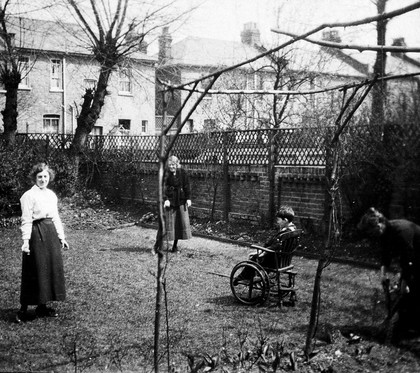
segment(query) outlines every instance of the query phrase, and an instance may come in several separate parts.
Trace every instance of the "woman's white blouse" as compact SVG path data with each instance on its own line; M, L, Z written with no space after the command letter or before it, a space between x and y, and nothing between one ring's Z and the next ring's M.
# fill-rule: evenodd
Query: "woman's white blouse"
M33 187L23 194L20 200L22 212L21 225L22 239L30 239L32 230L32 225L33 221L45 218L51 218L55 226L59 239L65 239L64 230L58 211L58 200L56 195L51 189L40 189L36 184Z

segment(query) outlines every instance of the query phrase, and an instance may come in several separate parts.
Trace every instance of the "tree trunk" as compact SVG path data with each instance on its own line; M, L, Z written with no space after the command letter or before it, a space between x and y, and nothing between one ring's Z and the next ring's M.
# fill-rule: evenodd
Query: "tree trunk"
M17 71L15 74L11 73L6 77L4 79L4 83L6 91L5 98L5 107L2 112L4 129L3 138L7 147L13 147L15 143L15 137L17 129L17 119L18 115L17 106L18 88L20 81L20 75Z
M73 150L75 157L80 156L86 145L87 139L95 124L100 115L107 93L107 88L112 66L102 66L101 69L97 86L95 90L87 89L84 96L80 114L77 120L77 126L72 145Z
M83 98L82 108L79 116L77 119L77 126L72 143L73 165L73 178L76 186L78 184L79 168L81 156L86 146L88 137L100 115L107 93L107 88L109 79L111 72L111 67L102 66L101 69L99 79L96 90L87 89Z
M337 193L339 188L338 181L338 174L340 158L339 151L339 145L340 137L337 138L337 142L332 143L329 139L334 137L334 133L326 132L326 161L325 176L326 186L325 201L324 220L325 224L324 231L325 242L319 255L319 259L315 277L310 317L304 351L307 360L313 351L313 341L318 324L319 314L320 314L321 292L322 273L327 264L332 251L337 228L336 225L336 216L337 212L336 203Z
M372 101L371 116L372 124L377 125L381 128L383 126L385 117L384 110L387 91L387 86L385 81L380 80L372 89ZM381 77L385 75L386 61L386 52L378 51L373 69L374 76ZM377 22L377 45L385 45L386 31L388 20L381 20ZM384 14L387 0L377 0L377 14Z
M325 268L326 262L325 256L324 251L319 255L321 256L319 260L315 276L311 308L310 318L307 332L305 348L305 356L308 360L313 350L313 341L316 331L318 324L319 311L321 300L321 285L323 269Z

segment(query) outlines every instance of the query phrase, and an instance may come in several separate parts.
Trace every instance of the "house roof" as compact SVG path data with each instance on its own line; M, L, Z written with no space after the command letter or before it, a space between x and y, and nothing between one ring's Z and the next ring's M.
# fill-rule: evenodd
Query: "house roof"
M262 53L258 48L239 42L195 37L188 37L173 44L171 48L171 59L169 64L176 64L200 67L214 67L231 66L252 58ZM285 49L285 57L288 61L288 69L296 71L307 71L319 74L337 75L358 78L365 78L367 71L366 66L348 56L342 57L334 55L321 47L302 42L297 42L290 47ZM270 65L269 59L266 56L252 63L254 69Z
M420 61L412 58L400 53L387 53L386 66L386 75L393 75L417 73L420 72ZM376 57L376 52L372 51L357 52L352 50L353 51L347 51L346 53L356 60L357 60L369 66L369 73L372 74L375 61ZM418 80L420 77L417 77Z
M257 49L239 42L196 37L188 37L178 42L173 44L171 48L171 63L195 66L231 66L252 58L259 54Z
M323 47L303 41L299 41L284 49L285 57L288 62L288 69L295 71L307 71L316 74L334 75L356 79L363 79L372 74L376 56L376 52L359 52L352 50L340 50ZM196 37L188 37L173 44L171 48L171 59L169 64L175 64L199 67L222 67L231 66L247 60L261 54L261 50L246 44L239 42ZM420 72L420 61L402 55L388 54L386 66L386 75ZM252 63L254 69L270 64L266 57Z
M39 50L58 53L73 54L92 55L91 47L86 39L85 35L77 24L60 22L60 23L52 21L17 17L8 17L7 22L8 32L15 34L15 42L16 46L26 49ZM129 56L135 59L155 61L157 59L142 52L136 52Z

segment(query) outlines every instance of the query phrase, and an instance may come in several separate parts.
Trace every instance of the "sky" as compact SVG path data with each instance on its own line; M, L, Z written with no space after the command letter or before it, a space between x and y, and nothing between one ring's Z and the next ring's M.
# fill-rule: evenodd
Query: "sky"
M260 30L262 42L268 45L276 42L278 36L269 30L273 28L296 33L303 33L323 23L350 21L376 15L376 7L371 0L179 0L186 7L201 5L192 13L190 18L183 27L176 31L175 40L188 36L195 36L236 41L240 41L240 33L245 23L250 22L255 22ZM404 37L408 46L415 46L420 47L420 9L389 22L387 34L387 44L392 42L393 38ZM340 29L340 34L344 41L375 44L376 37L373 25L361 32L355 28ZM415 3L418 0L388 0L386 11L392 10Z

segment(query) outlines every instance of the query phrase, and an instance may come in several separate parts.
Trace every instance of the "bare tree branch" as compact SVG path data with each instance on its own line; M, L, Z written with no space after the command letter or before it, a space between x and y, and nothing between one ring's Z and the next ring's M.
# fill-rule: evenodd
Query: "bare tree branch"
M344 113L348 108L350 103L354 98L359 87L354 90L353 94L347 101L336 121L337 129L331 141L331 144L338 142L341 134L345 128L352 118L354 114L358 109L365 99L370 91L373 87L377 80L378 79L374 79L369 82L366 82L360 85L360 87L368 85L365 90L352 109L341 124L339 124Z
M209 94L223 94L227 95L234 94L242 94L265 95L310 95L314 94L323 93L335 90L340 90L352 88L359 86L362 83L358 82L353 83L343 84L320 89L312 90L211 90L205 91ZM376 81L386 81L391 80L411 78L420 75L420 71L414 73L393 75L381 77L377 78ZM180 86L174 87L169 84L170 83L160 82L170 90L180 89L186 91L199 93L203 93L205 90L197 88L182 87ZM363 85L368 85L373 79L364 81ZM198 83L198 81L195 81L194 84Z
M96 35L90 27L88 22L86 20L78 7L77 3L73 0L68 0L69 3L77 14L78 18L82 23L86 32L95 45L98 45L100 42Z
M318 27L322 28L346 27L352 27L375 22L383 20L395 18L396 17L407 13L420 8L420 1L416 2L403 8L400 8L390 12L386 12L381 14L365 18L358 20L343 22L329 23L325 23ZM275 29L271 29L271 31L275 32ZM311 32L312 35L315 32Z

